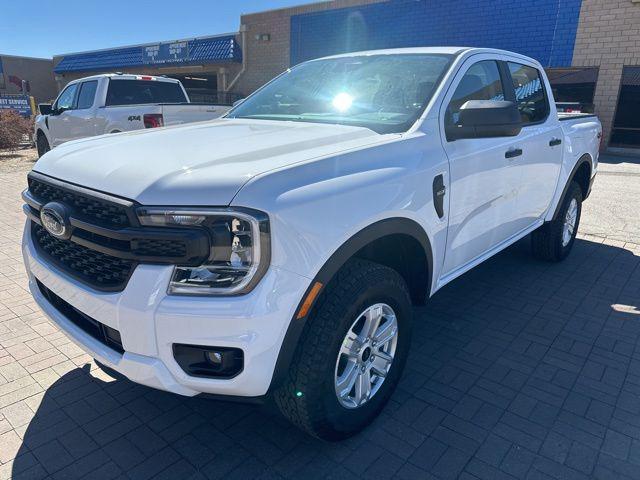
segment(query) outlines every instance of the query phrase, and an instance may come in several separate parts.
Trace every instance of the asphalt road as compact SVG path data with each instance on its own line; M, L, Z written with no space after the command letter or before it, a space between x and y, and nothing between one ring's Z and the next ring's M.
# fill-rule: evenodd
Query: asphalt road
M640 157L601 155L599 169L590 198L584 203L582 219L579 230L580 234L587 234L619 241L640 244Z

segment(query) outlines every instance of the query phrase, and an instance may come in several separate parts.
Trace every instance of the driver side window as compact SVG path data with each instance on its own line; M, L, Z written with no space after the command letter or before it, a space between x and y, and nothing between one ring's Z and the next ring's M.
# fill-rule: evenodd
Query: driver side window
M491 59L485 61L481 61L471 66L460 81L450 102L446 114L446 121L448 125L457 125L459 120L460 109L468 100L504 100L504 91L497 63Z
M61 94L55 104L55 109L60 111L63 110L69 110L73 108L74 104L75 95L77 90L78 84L74 84L67 87Z

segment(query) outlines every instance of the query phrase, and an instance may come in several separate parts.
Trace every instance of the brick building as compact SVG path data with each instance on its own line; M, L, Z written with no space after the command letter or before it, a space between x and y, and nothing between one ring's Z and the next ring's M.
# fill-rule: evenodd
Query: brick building
M162 73L184 80L209 79L208 92L228 91L238 95L246 95L289 67L305 60L342 52L383 48L440 45L454 45L504 48L537 58L545 67L550 77L556 99L564 110L595 111L602 118L606 141L611 147L640 148L640 117L636 113L640 108L640 0L464 0L336 0L241 15L239 32L225 36L186 40L186 53L182 56L149 58L147 52L165 49L176 43L138 46L54 57L56 75L61 86L70 79L96 72L119 70L141 73ZM199 42L218 42L219 37L233 47L231 51L209 47L207 55L198 50ZM192 96L199 84L197 80L191 80L187 87Z
M0 54L0 94L12 94L27 93L35 98L36 102L42 102L47 101L53 98L57 95L57 89L52 72L52 60L46 59L5 55ZM24 87L28 92L23 92Z

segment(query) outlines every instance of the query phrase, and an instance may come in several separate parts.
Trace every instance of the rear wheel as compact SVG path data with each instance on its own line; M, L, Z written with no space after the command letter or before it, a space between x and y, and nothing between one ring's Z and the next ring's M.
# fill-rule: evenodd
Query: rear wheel
M299 427L316 437L331 441L345 438L358 432L372 421L383 407L396 387L405 363L410 343L412 309L407 287L403 279L395 270L369 261L351 259L338 273L321 295L311 313L296 352L285 384L275 393L276 401L283 415Z
M577 182L572 182L568 189L559 212L554 220L546 223L538 229L532 233L532 250L535 257L543 260L556 262L564 259L570 252L573 246L579 225L581 215L582 199L582 191Z
M37 136L36 140L36 144L38 156L39 158L41 157L50 150L49 142L48 141L44 133L40 131L39 130Z

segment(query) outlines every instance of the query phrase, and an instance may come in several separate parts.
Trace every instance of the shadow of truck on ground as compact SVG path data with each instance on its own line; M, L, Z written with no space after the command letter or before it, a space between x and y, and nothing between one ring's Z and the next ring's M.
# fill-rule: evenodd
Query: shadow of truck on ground
M561 264L540 263L530 258L526 239L480 266L438 292L427 306L415 309L415 330L410 356L401 384L380 417L360 435L335 445L311 439L279 417L270 406L256 406L177 396L140 386L121 378L113 379L92 365L67 373L49 388L24 434L24 441L12 467L13 478L163 478L170 479L241 478L494 478L507 474L514 478L637 478L640 467L640 312L640 252L577 239L571 256Z

